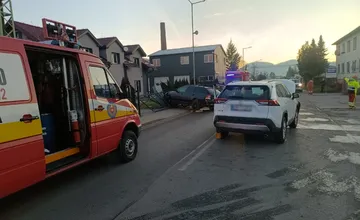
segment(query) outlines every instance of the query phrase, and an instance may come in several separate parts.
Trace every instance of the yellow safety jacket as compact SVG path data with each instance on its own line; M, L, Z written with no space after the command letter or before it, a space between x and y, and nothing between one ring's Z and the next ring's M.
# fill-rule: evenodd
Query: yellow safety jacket
M356 95L357 93L357 91L360 86L359 82L354 79L344 78L344 79L346 82L348 86L348 90L354 90Z

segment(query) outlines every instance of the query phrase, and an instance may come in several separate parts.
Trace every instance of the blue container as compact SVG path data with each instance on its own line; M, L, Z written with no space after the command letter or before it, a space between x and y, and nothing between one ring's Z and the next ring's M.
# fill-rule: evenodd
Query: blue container
M44 142L45 152L50 153L54 153L55 151L55 127L54 118L52 114L48 113L46 114L42 114L41 117L42 128L43 132L43 136Z

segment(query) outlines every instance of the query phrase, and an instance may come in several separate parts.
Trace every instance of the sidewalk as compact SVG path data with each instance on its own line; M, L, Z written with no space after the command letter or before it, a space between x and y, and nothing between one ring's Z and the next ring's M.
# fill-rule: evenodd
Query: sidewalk
M141 118L141 122L143 126L147 125L161 121L165 120L169 120L174 119L178 117L184 116L191 113L191 111L184 109L167 109L162 111L156 112L154 112L149 109L141 109L141 114L142 114Z
M300 94L300 100L302 99L306 100L305 99L314 104L317 108L322 109L348 109L348 97L349 96L338 93L318 93L311 95L310 95L305 92Z

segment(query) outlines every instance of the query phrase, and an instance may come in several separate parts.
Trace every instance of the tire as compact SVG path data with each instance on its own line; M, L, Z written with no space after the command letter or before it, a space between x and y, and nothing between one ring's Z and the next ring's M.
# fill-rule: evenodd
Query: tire
M275 140L275 142L279 144L283 144L286 140L287 132L287 120L285 116L283 116L281 124L281 128L280 131L276 132L274 136Z
M221 134L221 139L224 139L229 136L229 132L220 132Z
M299 118L299 110L298 107L295 113L295 117L293 121L289 126L290 128L295 129L296 129L298 124Z
M127 130L125 130L123 134L122 138L120 142L119 148L120 160L122 163L127 163L135 159L137 154L138 148L137 136L136 135L133 131Z
M194 112L200 109L199 100L197 99L193 99L191 105L192 109Z

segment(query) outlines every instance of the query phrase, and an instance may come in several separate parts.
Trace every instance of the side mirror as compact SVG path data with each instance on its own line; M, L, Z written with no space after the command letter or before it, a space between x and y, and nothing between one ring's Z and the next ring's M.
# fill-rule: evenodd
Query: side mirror
M293 93L292 95L292 99L299 98L300 97L298 93Z

